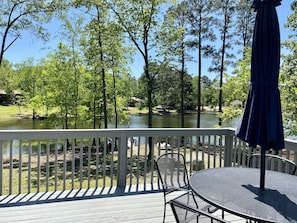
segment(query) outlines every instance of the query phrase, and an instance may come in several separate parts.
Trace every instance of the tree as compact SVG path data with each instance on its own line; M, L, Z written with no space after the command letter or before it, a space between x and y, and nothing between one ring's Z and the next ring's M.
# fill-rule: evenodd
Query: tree
M169 44L167 56L170 53L173 58L176 57L176 60L180 67L180 80L178 85L180 90L180 101L178 104L181 106L177 109L181 112L181 127L184 128L185 124L184 118L185 108L184 102L185 98L185 78L186 72L185 63L188 57L189 57L186 53L186 43L187 21L187 5L183 2L179 4L172 7L168 9L167 14L167 23L164 25L168 27L166 30L167 38L172 35L171 41L163 41Z
M283 61L280 74L280 89L281 93L283 117L285 130L286 135L291 136L297 136L297 103L296 105L297 97L297 75L296 77L297 69L297 26L296 22L297 18L297 1L295 0L291 3L291 8L293 13L288 16L288 21L286 27L291 28L291 33L288 40L282 44L287 48L288 52L286 55L283 55Z
M173 68L165 68L159 72L154 81L154 101L157 103L154 105L161 105L165 107L169 106L172 107L177 108L178 112L182 109L180 95L180 70ZM187 108L192 109L194 108L193 97L193 90L192 79L189 74L185 73L183 86L185 94L184 97L184 108L187 109Z
M160 6L171 1L167 0L144 0L138 1L128 0L108 0L107 3L109 7L113 12L117 20L136 48L139 53L142 57L144 61L144 72L146 80L147 85L147 89L148 117L148 128L152 128L153 106L152 98L153 88L153 77L150 71L150 64L152 61L152 56L151 51L156 50L156 46L158 37L158 33L160 32L159 26L161 18L160 16L161 10ZM149 144L150 150L149 155L149 159L152 159L152 152L153 147L152 143L152 139L150 136L149 140Z
M188 19L191 27L190 32L194 39L189 43L192 48L197 48L198 52L198 68L197 91L197 128L200 128L201 99L201 88L202 66L202 55L206 56L210 54L214 49L208 42L213 42L216 38L213 31L213 25L214 19L212 15L214 11L214 8L212 2L207 0L189 0L185 2L187 2L188 8Z
M239 1L236 7L236 30L235 34L239 37L235 43L240 46L243 47L238 51L243 53L242 54L242 59L244 59L245 55L245 49L247 48L251 48L252 44L252 42L254 23L256 13L252 12L255 10L251 7L252 2L248 0L239 0Z
M47 102L49 109L53 111L50 115L49 120L53 126L62 126L62 128L67 129L73 128L77 122L74 117L79 118L79 114L75 116L78 111L82 110L83 113L87 109L83 109L80 105L78 109L77 108L78 105L76 100L77 98L76 92L77 85L75 73L75 70L73 66L72 49L70 49L65 45L59 42L58 48L54 53L47 55L48 59L42 61L42 78L47 81L46 87L47 93Z
M215 91L213 84L213 81L210 79L205 75L204 74L201 78L201 107L202 111L204 110L204 106L209 106L211 107L216 105L216 103L214 101L216 94L214 93ZM198 76L194 76L192 80L193 85L193 89L194 95L197 95L198 88L197 83L198 85Z
M232 30L233 26L233 22L232 18L235 12L235 0L216 0L215 5L218 18L217 23L218 29L219 27L219 32L220 38L222 42L221 46L214 55L213 59L216 66L213 67L209 70L219 72L219 113L222 113L223 99L223 93L222 89L223 83L223 76L227 66L231 63L230 59L235 57L229 50L232 49L232 40L233 34ZM222 124L222 120L223 119L219 118L219 126L223 125Z
M0 30L2 38L1 42L0 59L0 67L2 64L4 54L9 48L17 39L21 38L21 32L24 31L32 32L35 35L46 41L50 37L42 25L47 22L51 19L51 15L57 10L63 8L64 1L56 0L49 1L31 0L7 0L5 1L1 1L1 5L0 12L1 16L0 21Z
M93 79L92 83L94 87L93 96L93 115L94 129L96 126L96 118L99 117L99 128L101 128L101 122L103 116L104 128L108 128L107 96L106 80L106 76L108 67L109 59L109 54L112 49L109 49L108 41L109 37L109 32L108 27L110 16L108 10L106 6L103 2L95 1L85 2L83 0L82 4L87 6L87 11L92 19L87 26L86 30L89 34L86 38L84 42L85 46L85 50L84 54L87 59L87 64L93 74ZM98 94L101 89L100 95L98 98ZM99 81L99 85L95 83Z
M74 79L74 92L73 99L76 105L75 104L74 111L74 128L76 129L77 128L77 124L79 111L78 111L80 106L82 102L82 94L80 93L81 87L81 71L80 67L82 67L83 63L82 65L81 53L79 53L81 48L80 41L82 35L81 31L83 22L84 22L84 18L77 14L74 14L72 17L68 18L66 16L62 16L64 23L62 26L63 30L61 34L65 43L69 48L71 52L71 54L69 58L72 64L71 74L68 75L73 75Z
M7 99L11 100L13 97L13 92L16 88L14 80L15 72L14 72L12 64L8 61L7 60L3 60L2 66L0 66L0 90L4 90L5 91L7 95Z
M32 109L32 119L36 119L37 117L37 112L38 108L42 107L42 100L41 93L43 89L42 88L42 80L41 71L40 67L34 65L34 61L33 57L28 59L22 63L16 65L17 73L17 89L21 90L24 97L24 101L26 105Z
M242 114L242 109L245 103L247 96L250 84L250 75L251 53L251 48L247 48L249 49L245 49L244 55L245 55L244 59L238 61L232 75L225 74L226 81L223 87L225 106L226 111L220 115L223 120L230 120ZM241 101L241 106L231 104L236 101Z

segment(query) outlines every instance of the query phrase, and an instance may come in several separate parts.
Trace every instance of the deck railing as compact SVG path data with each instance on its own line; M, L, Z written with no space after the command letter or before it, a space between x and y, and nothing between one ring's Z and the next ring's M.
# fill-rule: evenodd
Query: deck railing
M200 169L230 166L246 166L250 155L254 151L235 136L234 129L228 128L215 129L175 128L154 128L150 129L117 129L95 130L10 130L0 131L0 195L33 193L94 188L134 186L144 185L144 190L159 189L159 184L154 159L164 152L171 151L181 152L185 155L188 169L192 173ZM281 156L297 161L297 142L292 140L286 140L286 148L280 152Z

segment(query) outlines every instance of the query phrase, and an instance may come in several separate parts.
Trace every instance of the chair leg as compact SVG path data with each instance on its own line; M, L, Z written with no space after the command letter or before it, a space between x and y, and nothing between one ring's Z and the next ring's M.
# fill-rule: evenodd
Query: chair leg
M163 219L163 223L165 223L166 213L166 208L167 204L166 200L166 196L164 193L164 208Z
M166 202L164 205L164 210L163 219L163 223L165 223L166 211Z
M198 204L195 198L195 196L192 192L191 194L192 196L197 209L198 209Z

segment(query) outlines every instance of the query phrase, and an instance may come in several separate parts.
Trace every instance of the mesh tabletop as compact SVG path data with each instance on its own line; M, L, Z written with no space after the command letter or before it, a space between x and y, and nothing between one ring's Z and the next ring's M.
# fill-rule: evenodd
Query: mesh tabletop
M195 193L203 199L216 206L236 215L253 220L267 222L276 222L280 223L285 222L297 222L297 177L292 175L267 170L265 176L265 190L260 190L260 170L252 168L231 168L217 168L199 171L192 176L190 180L190 186Z

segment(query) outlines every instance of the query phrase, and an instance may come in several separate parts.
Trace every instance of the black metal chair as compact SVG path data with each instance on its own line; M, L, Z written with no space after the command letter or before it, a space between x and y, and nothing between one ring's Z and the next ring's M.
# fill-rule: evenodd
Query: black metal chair
M286 173L293 175L296 175L296 164L292 161L290 160L277 155L267 154L266 153L265 160L265 169L270 170ZM261 154L253 154L250 156L249 163L249 167L258 168L260 168L261 163Z
M155 162L157 167L159 178L160 179L164 195L164 209L163 222L165 222L166 212L166 207L169 202L167 199L167 195L173 192L178 191L184 191L187 196L191 196L195 204L198 209L198 205L194 195L191 191L189 184L189 179L184 157L182 154L173 152L171 153L166 153L159 156ZM218 209L212 209L214 210L209 209L209 212L214 212Z
M212 215L205 210L198 209L195 207L195 203L192 199L192 197L185 194L174 199L169 202L171 206L175 219L177 223L224 223L228 222L226 221L225 220Z

